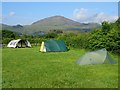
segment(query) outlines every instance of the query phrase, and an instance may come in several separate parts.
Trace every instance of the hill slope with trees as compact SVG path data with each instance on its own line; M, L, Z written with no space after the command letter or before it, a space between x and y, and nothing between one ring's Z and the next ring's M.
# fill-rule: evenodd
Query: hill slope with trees
M13 26L7 25L4 24L0 25L0 28L1 26L3 30L9 30L11 31L20 33L28 35L32 35L36 34L34 35L39 35L45 33L47 33L51 30L55 30L70 31L74 31L72 32L76 31L85 32L89 32L94 28L100 27L100 25L96 23L90 23L84 24L86 23L80 23L75 21L62 16L51 16L53 17L48 17L37 21L33 23L30 25L17 25Z
M95 29L91 32L81 33L83 32L72 33L74 32L65 33L60 30L59 32L55 30L52 31L46 34L41 36L42 35L37 36L29 35L30 36L26 35L14 35L14 33L11 33L11 35L7 35L9 34L8 30L7 32L6 31L2 31L4 39L3 37L2 40L3 40L2 42L3 44L7 44L10 40L15 39L22 38L20 39L25 39L29 40L32 44L36 45L40 45L43 40L56 39L60 40L64 40L66 43L66 44L69 48L73 47L74 48L80 48L78 49L82 48L86 49L95 50L103 48L105 48L109 51L112 51L114 53L120 54L120 18L117 18L119 19L115 22L113 23L105 22L107 21L102 22L102 26L101 28L97 28ZM5 34L6 32L7 34Z

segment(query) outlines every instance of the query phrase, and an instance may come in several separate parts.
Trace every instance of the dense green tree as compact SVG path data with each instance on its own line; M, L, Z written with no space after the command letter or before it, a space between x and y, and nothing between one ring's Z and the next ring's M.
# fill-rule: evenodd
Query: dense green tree
M10 31L2 30L4 31L0 32L0 35L2 35L3 39L2 43L6 44L11 40L15 38L16 39L18 38L25 39L29 40L31 44L36 45L40 45L42 41L52 39L64 40L66 44L68 47L79 48L86 48L92 50L100 49L102 48L106 48L106 49L115 53L120 54L120 18L118 18L118 20L114 23L109 23L105 21L102 23L102 27L98 29L96 29L89 33L65 33L60 30L52 30L48 33L42 36L35 36L29 35L31 36L25 35L23 35L17 36L16 33Z
M120 22L118 21L114 23L103 22L102 25L102 29L96 30L91 33L88 39L88 48L93 50L102 48L106 48L106 49L115 53L116 53L120 54L120 34L119 25L118 25Z
M103 22L102 23L102 32L106 34L107 34L107 33L111 28L111 27L110 23L109 23L105 21Z
M17 35L15 32L10 31L6 30L2 30L2 38L14 38L14 40Z
M47 35L46 33L44 37L47 38L56 38L57 36L58 35L54 32L49 32Z

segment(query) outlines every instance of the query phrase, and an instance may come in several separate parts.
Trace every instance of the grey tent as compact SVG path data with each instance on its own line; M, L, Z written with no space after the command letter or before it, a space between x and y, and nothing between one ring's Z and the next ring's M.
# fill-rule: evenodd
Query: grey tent
M115 63L115 59L114 61L113 59L110 55L105 48L97 51L89 52L84 55L81 57L80 58L77 62L77 64L83 65L90 64L111 64Z

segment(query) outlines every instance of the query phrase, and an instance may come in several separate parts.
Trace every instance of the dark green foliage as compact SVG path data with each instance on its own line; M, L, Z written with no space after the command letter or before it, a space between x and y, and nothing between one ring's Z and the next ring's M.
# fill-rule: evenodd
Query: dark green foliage
M58 39L61 40L65 40L66 43L68 47L81 48L85 48L86 46L86 40L88 36L88 33L81 33L73 34L75 33L71 33L69 34L65 34L58 36L57 40Z
M118 25L120 25L120 16L117 21L115 23Z
M3 41L0 41L0 43L7 44L9 43L9 41L18 37L17 33L11 31L5 30L1 30L0 35L0 39Z
M49 33L45 35L45 38L56 38L57 37L57 33L53 32L49 32Z
M12 40L14 39L12 38L4 38L2 41L3 44L7 44Z
M115 53L116 53L120 54L120 34L119 27L120 23L118 20L116 23L112 23L104 22L102 24L102 29L93 31L90 35L90 37L88 39L88 48L94 50L102 48L106 48L106 49Z
M60 29L55 29L48 31L50 32L42 36L41 35L39 36L32 36L24 35L17 37L16 36L13 32L7 32L7 34L2 35L6 38L3 39L3 43L6 44L11 40L9 39L19 39L17 38L25 39L29 40L32 45L40 45L42 41L52 39L64 40L66 44L70 49L70 47L77 48L84 48L88 49L93 50L104 48L105 48L109 51L111 51L115 53L120 54L120 18L114 23L109 23L105 21L102 24L102 28L98 28L94 30L90 33L89 32L87 33L79 33L81 32L73 33L74 32L70 33L71 32L66 33L64 32ZM4 32L6 32L5 30Z
M111 27L110 23L109 23L105 21L103 22L102 23L102 32L103 30L104 34L108 34L107 33L111 28Z
M18 35L14 32L6 30L2 30L2 38L14 38Z
M96 30L98 31L94 31L89 35L91 36L87 39L88 41L88 45L86 46L90 49L94 50L100 48L104 48L104 42L106 41L105 38L106 40L104 33L103 35L102 30Z
M57 29L53 30L50 30L50 32L53 32L57 34L62 34L63 32L63 30Z

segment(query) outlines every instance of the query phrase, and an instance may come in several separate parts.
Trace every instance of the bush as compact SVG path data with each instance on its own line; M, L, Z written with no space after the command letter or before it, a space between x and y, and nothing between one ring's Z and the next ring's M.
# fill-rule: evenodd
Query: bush
M53 32L50 32L43 37L48 38L56 38L57 37L57 33Z
M69 47L78 48L86 48L86 43L88 42L86 42L88 35L87 33L81 33L83 34L79 33L77 34L71 33L70 34L66 34L60 35L56 38L59 40L64 40L65 41L67 46Z
M7 44L12 40L14 39L12 38L4 38L2 41L3 44Z
M89 38L88 39L88 48L94 50L102 48L105 48L109 51L113 51L111 52L120 54L120 32L117 25L113 23L112 25L111 22L108 26L108 23L105 22L102 27L104 28L97 30L96 30L92 32L91 33Z

